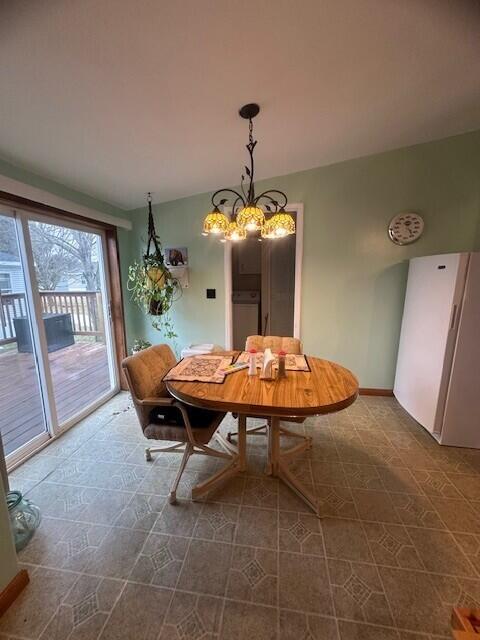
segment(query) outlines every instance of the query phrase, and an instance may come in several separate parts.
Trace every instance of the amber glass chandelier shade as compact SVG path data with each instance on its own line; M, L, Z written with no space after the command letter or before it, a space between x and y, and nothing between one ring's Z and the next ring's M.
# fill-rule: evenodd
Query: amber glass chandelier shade
M248 206L243 208L238 212L237 217L237 224L248 231L256 231L261 230L264 224L265 220L264 212L261 208L254 206Z
M242 240L246 238L246 230L238 225L236 221L229 223L228 227L225 233L225 239L228 240L234 241L234 242Z
M268 222L270 226L270 229L273 235L268 237L281 237L295 233L295 222L292 216L284 211L281 211L273 216Z
M216 235L220 234L225 233L228 227L229 223L228 219L225 214L218 211L213 210L212 212L208 213L204 220L203 229L203 235L215 234Z
M265 239L272 239L276 237L270 220L267 220L264 224L261 231L261 237Z

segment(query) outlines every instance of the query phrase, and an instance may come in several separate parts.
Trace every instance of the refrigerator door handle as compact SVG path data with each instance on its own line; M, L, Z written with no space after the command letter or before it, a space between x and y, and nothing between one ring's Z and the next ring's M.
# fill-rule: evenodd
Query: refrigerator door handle
M450 329L452 330L455 328L457 315L458 305L454 303L452 311L452 316L451 320Z

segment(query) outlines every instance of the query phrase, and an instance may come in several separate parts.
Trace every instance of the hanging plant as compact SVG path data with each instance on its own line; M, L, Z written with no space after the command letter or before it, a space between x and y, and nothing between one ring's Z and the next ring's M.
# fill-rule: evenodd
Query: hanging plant
M172 275L165 264L161 248L160 240L156 233L153 219L151 201L151 196L149 192L148 197L149 215L147 249L140 262L135 261L129 268L128 274L127 287L131 295L131 299L143 310L152 317L152 326L156 329L162 331L167 339L177 338L169 312L173 303L181 296L181 288L178 282Z

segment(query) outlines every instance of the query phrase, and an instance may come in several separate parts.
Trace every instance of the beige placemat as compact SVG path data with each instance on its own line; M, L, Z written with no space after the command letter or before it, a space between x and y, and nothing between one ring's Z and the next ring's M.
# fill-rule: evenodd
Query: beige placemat
M200 355L183 359L164 376L164 381L182 381L215 383L220 384L224 382L226 375L223 370L232 363L233 356L229 355Z
M288 354L286 356L286 370L293 371L301 371L308 372L310 369L306 358L304 355ZM248 363L250 355L248 352L242 352L236 362ZM261 368L263 364L263 352L256 353L256 364L257 368ZM273 354L275 358L273 365L274 368L278 368L278 354Z

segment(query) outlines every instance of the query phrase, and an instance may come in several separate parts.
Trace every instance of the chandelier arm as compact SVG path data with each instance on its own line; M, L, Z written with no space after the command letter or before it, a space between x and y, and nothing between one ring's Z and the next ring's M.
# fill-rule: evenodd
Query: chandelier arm
M236 191L232 189L226 188L224 188L217 191L212 195L211 202L214 207L216 207L220 206L220 202L216 203L215 198L219 195L223 193L231 193L235 195L236 196L236 200L240 199L243 203L245 207L246 203L244 198L241 194Z
M231 219L232 223L234 221L235 213L235 208L240 199L242 202L242 204L244 204L244 200L242 198L238 197L237 197L233 204L231 214Z
M280 208L284 208L287 205L288 201L287 197L285 193L279 190L274 189L272 190L268 190L262 193L254 199L254 204L257 205L258 201L262 199L265 199L269 201L273 204L277 200L269 194L276 194L280 195L283 199L283 204L281 201L279 204ZM278 205L277 208L278 210Z

